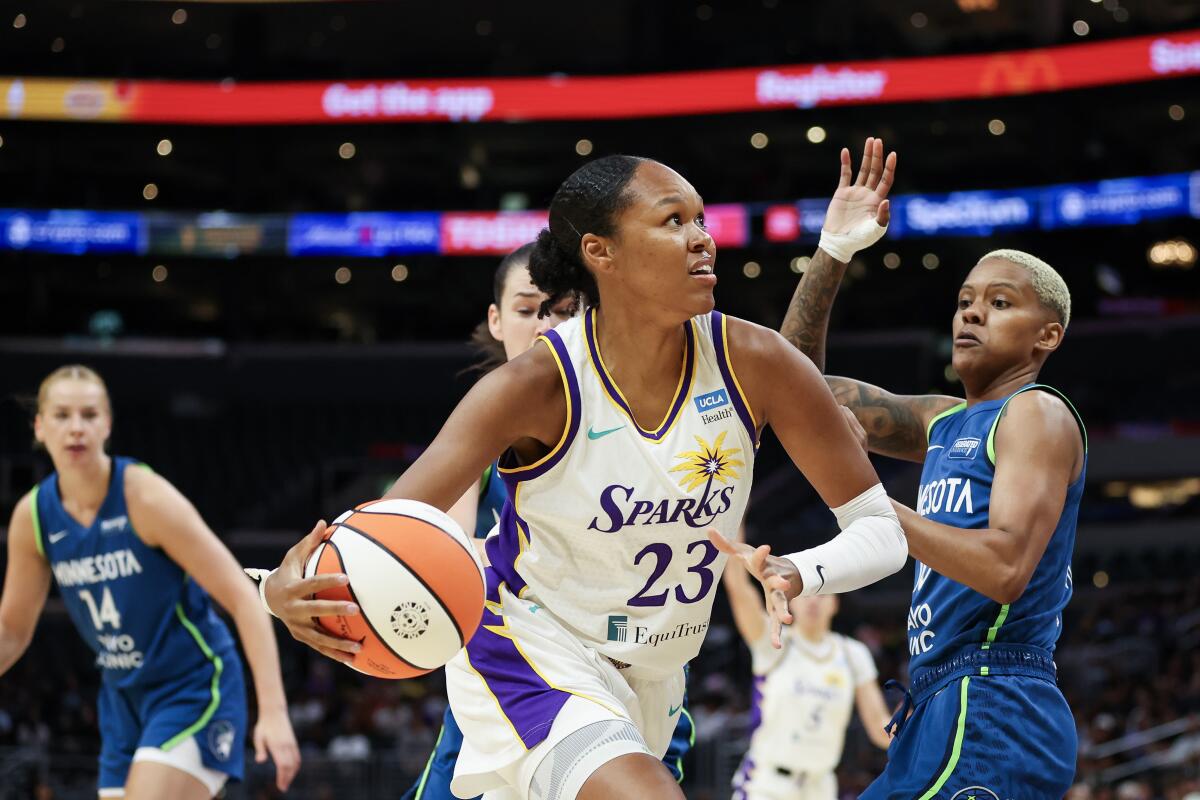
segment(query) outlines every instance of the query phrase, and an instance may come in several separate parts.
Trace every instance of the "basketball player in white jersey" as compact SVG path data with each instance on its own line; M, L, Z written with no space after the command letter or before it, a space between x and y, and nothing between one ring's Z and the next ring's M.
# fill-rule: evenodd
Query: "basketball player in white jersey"
M891 742L884 728L890 716L877 681L877 672L870 651L860 642L830 629L840 601L835 595L796 597L789 602L794 622L783 631L783 648L772 648L761 590L737 558L728 562L723 581L738 632L751 650L754 677L751 744L733 781L733 800L837 800L837 786L834 771L841 759L846 729L855 708L871 742L885 750Z
M482 793L490 800L682 798L679 787L661 761L684 700L684 665L700 650L724 558L705 533L732 535L744 513L760 431L769 423L789 454L837 517L842 533L820 547L779 559L756 551L752 567L770 588L776 624L789 620L788 595L849 591L900 570L907 557L907 544L882 486L816 368L776 332L714 312L715 246L704 225L704 203L689 182L660 162L613 155L582 166L558 188L529 265L534 283L549 295L542 314L570 296L580 298L587 311L541 336L538 345L479 380L455 410L435 440L387 494L448 509L494 458L509 489L498 536L488 539L488 598L481 626L468 646L447 665L448 695L465 737L451 789L460 798ZM325 530L320 522L264 584L265 601L297 638L336 658L356 651L357 643L330 636L314 624L311 594L340 577L303 578L302 563ZM875 173L853 188L861 201L855 207L874 229L885 219L888 182ZM862 220L845 215L829 223L849 234Z

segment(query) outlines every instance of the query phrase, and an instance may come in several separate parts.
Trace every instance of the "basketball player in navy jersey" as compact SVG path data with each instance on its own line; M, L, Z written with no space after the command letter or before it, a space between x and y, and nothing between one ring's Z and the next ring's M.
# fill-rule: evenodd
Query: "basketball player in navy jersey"
M228 778L242 778L247 716L241 661L228 628L214 613L209 593L234 616L253 675L260 714L252 736L258 762L274 759L279 790L286 790L300 765L300 755L288 717L273 630L254 590L231 554L174 486L136 461L104 452L113 419L106 387L97 373L80 365L58 368L41 383L34 434L54 463L55 471L15 505L8 531L8 562L0 605L0 676L26 651L54 578L76 629L94 652L103 678L98 701L101 744L98 796L131 800L202 800L218 795Z
M529 265L535 284L550 296L542 311L562 300L581 299L587 311L540 336L537 346L490 373L466 395L432 444L387 493L448 509L497 457L509 491L497 536L488 538L488 602L475 637L446 667L449 698L465 737L451 788L459 798L484 793L487 800L610 800L614 798L682 798L679 787L662 763L684 699L684 666L700 649L724 560L705 534L710 527L732 536L746 508L759 433L768 424L835 514L843 531L823 545L788 557L808 569L792 593L846 592L899 570L907 558L907 546L891 503L818 371L777 333L714 311L715 245L705 226L703 202L693 186L669 167L648 159L610 155L582 166L559 187ZM318 523L264 583L264 597L295 637L334 658L348 658L360 645L328 635L315 624L311 593L321 585L303 577L302 565L326 528ZM771 606L782 618L786 613L786 592L780 591ZM829 579L818 581L816 566L829 567Z
M852 410L866 432L870 451L924 464L915 510L895 503L917 565L908 623L911 694L896 717L887 770L865 791L864 798L1059 798L1071 787L1078 745L1072 715L1056 684L1053 657L1063 611L1073 591L1070 565L1086 466L1087 437L1081 418L1063 394L1036 381L1047 358L1061 346L1070 318L1070 295L1062 278L1045 262L1019 250L996 250L982 257L960 286L953 322L953 364L967 396L899 396L849 378L827 377L837 399ZM817 252L799 284L782 328L785 336L823 369L825 336L832 302L856 243L838 242ZM859 193L877 180L890 181L896 156L884 159L882 142L868 139L859 181L852 184L849 154L843 149L839 196ZM829 215L843 214L848 201L836 195Z

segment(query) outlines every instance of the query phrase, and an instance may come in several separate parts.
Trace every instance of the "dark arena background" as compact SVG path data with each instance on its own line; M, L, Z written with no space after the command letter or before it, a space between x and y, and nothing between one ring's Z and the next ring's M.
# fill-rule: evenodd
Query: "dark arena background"
M486 312L497 257L536 235L556 185L586 159L619 152L650 156L678 168L703 194L719 251L717 301L723 311L777 327L815 244L843 145L858 153L866 136L880 136L901 157L888 236L853 260L831 324L828 369L906 392L959 392L948 355L957 284L982 253L1004 246L1034 252L1061 271L1075 298L1069 336L1043 376L1075 401L1091 432L1090 460L1057 667L1080 737L1075 799L1176 800L1200 798L1200 168L1200 3L1195 0L611 0L607 2L133 2L0 0L0 525L51 463L31 446L32 399L41 378L62 363L88 363L108 380L116 418L110 451L140 457L182 489L245 566L272 566L313 522L382 492L427 443L470 384L468 334ZM446 703L441 672L409 682L369 680L297 644L277 624L290 710L305 762L288 798L398 798L424 766ZM95 798L98 676L54 589L29 651L0 681L0 798ZM748 741L750 664L722 595L689 683L697 740L684 765L688 798L723 798ZM836 524L770 436L761 451L748 523L751 539L790 551L825 540ZM911 568L846 598L834 626L869 645L883 679L904 677ZM856 797L885 763L855 721L837 774L842 797ZM875 459L891 496L912 504L919 474L916 466ZM271 768L250 761L246 782L228 787L229 798L275 798Z

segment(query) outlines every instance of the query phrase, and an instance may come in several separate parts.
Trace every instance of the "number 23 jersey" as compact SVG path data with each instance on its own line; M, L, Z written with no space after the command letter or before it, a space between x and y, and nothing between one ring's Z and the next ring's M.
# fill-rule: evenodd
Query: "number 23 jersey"
M708 627L717 582L726 559L706 537L710 526L732 539L746 509L757 442L757 426L735 376L729 356L726 319L717 311L684 322L685 349L676 390L664 418L652 430L638 426L599 349L597 312L594 308L542 335L537 346L548 346L559 367L567 402L567 423L560 441L539 462L517 466L508 454L499 461L509 498L501 515L499 534L487 542L494 575L509 591L538 604L589 645L639 677L658 678L672 674L697 654Z

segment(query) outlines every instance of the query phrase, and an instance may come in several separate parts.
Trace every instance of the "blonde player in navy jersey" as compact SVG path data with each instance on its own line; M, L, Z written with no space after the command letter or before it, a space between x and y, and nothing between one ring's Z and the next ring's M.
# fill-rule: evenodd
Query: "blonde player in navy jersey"
M870 651L860 641L831 631L840 598L829 594L791 599L792 624L783 631L783 649L772 648L768 633L769 619L763 606L761 589L737 559L731 559L722 578L738 632L751 651L753 679L751 745L733 779L733 800L837 800L837 784L834 771L841 759L845 735L853 710L857 712L871 742L886 750L891 741L884 729L890 715L877 681L877 671Z
M254 678L260 714L252 736L258 762L274 759L279 790L287 789L301 761L288 716L273 632L253 587L233 557L174 486L136 461L104 452L113 419L106 387L95 371L76 365L59 368L44 380L38 392L34 434L54 463L55 471L15 505L8 532L8 560L0 607L0 676L26 651L54 578L75 627L95 653L103 678L98 701L101 744L98 796L131 800L201 800L218 795L228 778L241 779L247 715L241 661L228 628L214 613L209 594L231 613L238 628Z
M864 798L1060 798L1072 784L1076 761L1077 738L1072 714L1056 684L1053 654L1061 627L1061 614L1073 591L1070 565L1086 467L1087 438L1081 418L1061 392L1036 382L1041 368L1062 343L1072 308L1064 279L1042 260L1018 250L996 250L981 257L959 288L953 323L953 363L967 397L899 396L848 378L828 377L832 390L863 424L871 451L924 464L915 510L896 504L917 566L908 618L911 695L895 719L897 731L885 773L864 793ZM837 241L817 252L798 288L784 324L785 335L822 367L830 307L854 246L840 247ZM884 163L882 142L869 139L863 163ZM849 154L843 150L841 187L851 186Z
M715 246L704 225L704 205L695 189L676 172L653 160L611 155L584 165L558 188L529 265L535 284L549 295L543 314L567 296L581 299L585 313L544 334L534 348L481 379L454 411L433 443L387 493L448 509L496 457L509 492L497 535L488 540L488 602L476 637L447 666L448 697L465 737L451 788L457 797L609 800L615 797L680 798L681 792L662 761L684 698L684 665L700 650L724 558L705 534L709 528L732 535L744 513L760 431L769 423L791 457L839 519L842 533L815 550L755 563L771 586L776 623L789 619L786 594L849 591L897 571L907 558L907 547L891 504L817 369L776 333L714 312ZM320 522L264 583L265 599L297 638L336 658L358 646L322 632L310 593L338 578L303 579L302 563L325 529ZM862 209L872 220L887 212L876 184L873 207Z

